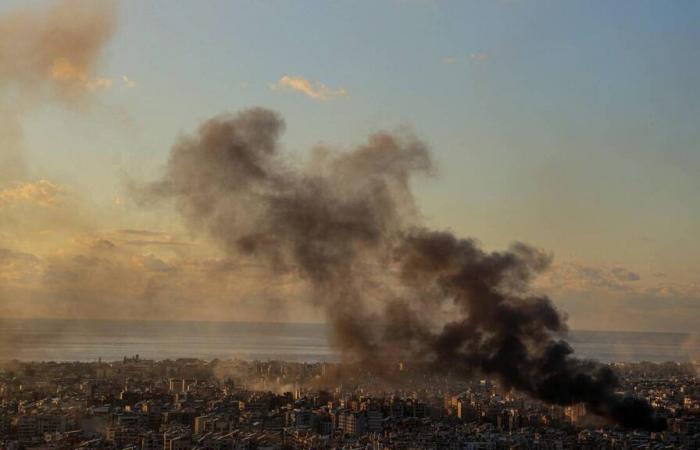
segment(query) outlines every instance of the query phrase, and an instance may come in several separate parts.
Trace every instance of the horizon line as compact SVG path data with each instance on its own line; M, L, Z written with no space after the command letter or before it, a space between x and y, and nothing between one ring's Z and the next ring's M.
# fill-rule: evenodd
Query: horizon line
M259 320L231 320L165 319L131 318L89 318L67 317L18 317L0 316L0 321L5 320L17 320L30 321L34 320L43 321L66 321L99 322L154 322L181 323L232 324L260 324L283 325L328 325L328 322L307 322L279 321L271 320L267 321ZM570 328L566 331L585 332L616 333L643 334L641 333L667 334L688 335L700 335L699 331L692 331L638 330L617 330L601 329L579 328Z

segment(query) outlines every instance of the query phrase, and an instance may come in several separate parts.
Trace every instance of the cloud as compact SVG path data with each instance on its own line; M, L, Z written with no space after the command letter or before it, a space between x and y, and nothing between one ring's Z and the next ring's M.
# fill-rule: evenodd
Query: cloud
M611 272L618 280L623 281L639 281L641 278L639 274L635 272L630 271L622 267L616 267L611 270Z
M82 87L91 92L109 89L114 85L114 79L98 76L90 77L90 74L86 72L85 68L78 67L68 60L64 58L59 58L52 65L50 72L52 79L61 83L72 84L78 87ZM122 87L128 89L136 87L137 83L132 79L126 75L121 75Z
M93 249L100 250L107 250L115 248L116 246L113 242L107 239L99 239L91 243L90 247Z
M125 244L135 246L186 246L191 244L184 242L169 240L150 240L139 239L135 240L129 240L125 241Z
M24 263L34 263L40 260L34 255L27 253L15 251L7 248L0 248L0 266L6 266L11 264L15 264L19 262Z
M282 297L290 301L276 307L281 311L288 307L291 319L307 320L320 318L301 301L304 294L300 283L291 276L282 275L271 284L263 275L263 269L252 265L241 264L228 259L201 258L186 254L179 255L165 247L154 248L152 252L141 252L141 248L131 246L114 239L115 233L79 235L72 245L40 257L6 248L0 248L0 316L29 317L132 318L157 317L169 320L185 319L206 320L256 320L267 313L269 299Z
M146 230L140 229L121 229L116 231L120 234L129 235L141 236L154 237L167 237L168 235L167 233L159 231Z
M154 272L169 272L175 270L175 269L172 265L168 264L161 259L157 257L152 254L148 254L139 258L139 257L134 258L134 262L140 267L146 270Z
M86 88L91 91L94 91L102 89L107 89L111 88L112 84L112 80L107 78L97 78L94 80L90 81L86 84Z
M320 82L313 82L302 77L285 75L275 84L271 85L272 90L291 90L303 93L305 95L315 100L328 100L339 97L346 96L347 92L344 88L332 89Z
M107 89L111 88L113 83L111 79L97 76L99 77L90 78L85 68L77 66L65 58L58 58L53 64L50 71L52 79L61 83L71 84L77 87L82 87L87 90L93 92L102 89Z
M0 44L0 86L9 85L19 90L23 97L72 102L80 99L82 93L92 87L103 87L108 83L95 75L96 65L104 47L114 33L116 26L116 3L112 1L61 0L53 2L49 8L28 7L15 10L0 16L0 35L4 36Z
M169 234L164 232L138 229L121 229L117 231L118 238L123 244L140 247L151 246L186 246L193 245L192 243L188 242L179 241Z
M639 274L623 267L616 267L612 268L601 266L594 266L581 264L573 262L554 263L551 270L538 280L539 285L548 289L558 291L563 290L585 292L598 289L617 291L628 291L632 289L634 283L638 282L641 278Z
M22 115L44 104L58 104L78 110L91 103L94 91L111 87L111 80L97 76L96 69L103 50L116 28L116 2L108 0L102 1L78 0L59 0L49 3L48 7L22 7L0 14L0 96L3 100L0 104L0 183L25 179L28 168L22 144L22 129L20 121Z
M648 287L644 289L643 293L662 299L681 299L690 301L700 307L700 286L697 282L693 283L676 283L664 282L657 285Z
M470 54L470 59L476 63L483 63L489 60L490 60L491 56L489 53L483 52L475 52Z
M122 75L123 87L128 88L132 88L136 87L136 82L130 78L126 75Z
M0 208L18 203L27 203L37 205L43 207L48 207L55 204L59 195L65 192L63 188L47 180L40 180L35 182L20 183L12 187L0 191Z
M535 290L552 296L558 307L569 313L571 328L588 329L599 329L676 331L697 329L700 325L700 320L697 312L700 307L700 283L669 279L667 275L660 277L655 272L646 277L628 268L616 266L591 265L567 261L554 264L549 271L541 275L535 282Z
M442 63L445 64L453 64L457 62L458 60L456 57L452 56L448 57L446 57L442 59Z
M12 286L21 283L31 282L32 277L37 271L42 263L41 259L34 255L29 253L22 252L7 248L0 248L0 286L5 287Z

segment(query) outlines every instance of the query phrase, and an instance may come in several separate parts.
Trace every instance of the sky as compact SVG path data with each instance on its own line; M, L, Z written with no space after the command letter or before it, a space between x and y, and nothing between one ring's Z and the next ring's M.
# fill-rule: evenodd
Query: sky
M174 143L213 116L258 105L279 112L287 124L279 143L290 160L305 161L317 146L345 150L360 145L376 130L414 133L431 148L435 171L411 180L422 224L477 239L486 250L501 250L518 240L553 254L552 267L535 281L533 289L547 293L575 329L690 331L700 328L700 133L696 124L700 113L700 4L692 1L543 1L515 0L470 1L410 0L334 1L137 1L100 2L0 0L0 30L7 38L0 45L0 195L0 317L158 318L208 320L279 320L322 321L324 317L303 301L304 286L288 274L271 283L257 269L238 269L207 235L191 230L171 204L139 204L129 187L161 176ZM82 30L68 46L60 36Z

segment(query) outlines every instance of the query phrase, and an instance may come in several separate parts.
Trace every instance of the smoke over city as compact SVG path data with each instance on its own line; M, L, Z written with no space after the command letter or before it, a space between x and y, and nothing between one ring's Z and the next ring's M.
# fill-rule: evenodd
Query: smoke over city
M311 301L324 311L333 330L332 342L348 360L361 360L379 371L399 361L417 361L436 371L481 372L497 377L504 386L522 391L544 401L561 405L584 402L588 410L623 426L655 430L663 427L648 402L616 393L620 382L607 366L574 358L565 339L566 323L549 298L531 293L530 281L550 264L551 255L518 242L504 252L486 252L473 240L422 227L410 188L410 177L433 171L428 147L413 135L376 133L364 144L346 153L317 148L307 163L300 166L279 151L278 139L284 127L283 120L273 111L258 108L213 118L202 125L194 135L181 137L172 149L163 178L134 190L143 202L171 198L193 231L203 231L218 241L231 256L267 264L272 275L293 273L306 282L312 293Z

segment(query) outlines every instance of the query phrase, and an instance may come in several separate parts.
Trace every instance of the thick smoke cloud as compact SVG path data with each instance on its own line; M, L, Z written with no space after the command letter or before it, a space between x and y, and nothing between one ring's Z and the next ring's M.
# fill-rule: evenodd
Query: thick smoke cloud
M138 190L144 200L170 198L194 230L204 231L219 241L232 256L266 262L274 273L294 273L309 285L315 305L323 309L333 329L333 343L350 359L361 360L378 369L402 360L417 361L437 371L467 371L475 369L498 377L505 386L526 392L539 399L562 405L584 402L591 411L626 427L661 429L648 402L616 394L619 383L609 367L571 357L572 348L562 339L566 332L566 323L547 297L530 294L530 280L549 265L551 256L518 242L505 252L486 253L472 240L458 238L449 233L420 228L409 184L411 176L432 170L428 147L415 137L380 133L371 136L366 144L344 154L318 150L305 167L297 167L278 152L278 139L284 123L276 113L263 109L249 109L238 114L215 117L202 125L195 135L181 138L173 148L163 178Z

